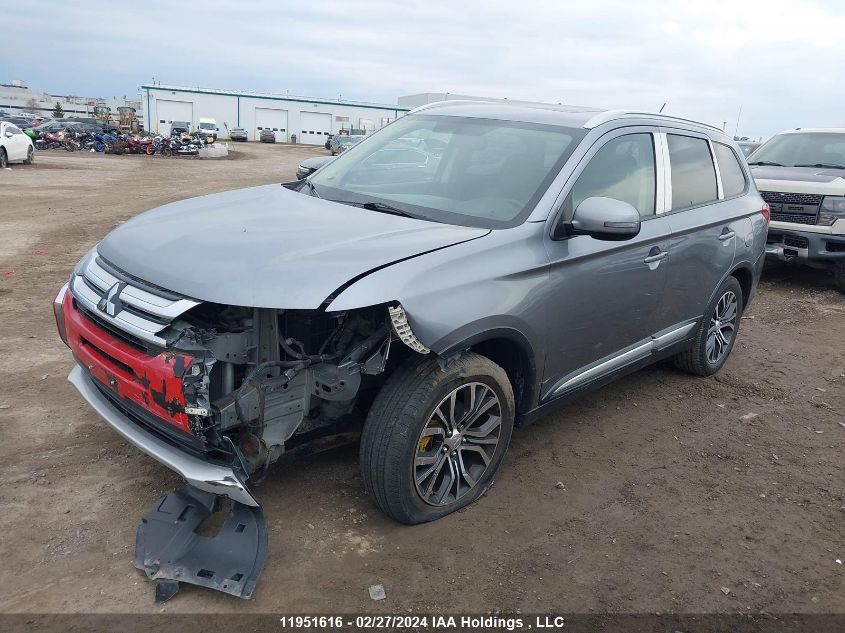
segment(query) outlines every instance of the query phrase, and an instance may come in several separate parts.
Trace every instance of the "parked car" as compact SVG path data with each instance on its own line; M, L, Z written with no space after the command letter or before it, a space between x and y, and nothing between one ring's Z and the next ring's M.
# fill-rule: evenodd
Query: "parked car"
M737 144L741 150L744 156L748 156L762 144L755 141L738 141Z
M8 116L4 117L0 117L0 119L13 124L19 129L23 131L31 126L31 120L23 117L15 116Z
M246 130L242 128L234 128L230 130L230 139L233 141L238 141L243 142L248 141L248 134Z
M20 161L26 164L32 164L34 161L34 148L31 138L24 133L20 128L13 123L6 121L0 121L0 169L4 169L12 162Z
M374 133L349 152L298 183L262 186L175 202L136 217L114 229L79 264L53 303L59 331L77 361L69 379L96 411L127 440L185 477L192 489L169 495L168 516L178 515L190 495L225 495L257 517L259 502L248 482L284 454L309 446L336 445L325 438L361 431L360 458L364 487L378 508L401 523L435 520L473 502L488 489L506 454L514 425L532 421L577 394L659 360L672 357L682 370L705 377L720 370L735 344L742 313L751 302L763 263L768 210L734 141L716 128L662 115L541 108L499 103L446 102L422 107ZM399 137L436 135L446 144L442 156L394 167L379 158ZM191 560L204 569L218 569L215 561ZM168 578L168 571L155 566L156 578Z
M274 130L267 128L265 128L260 131L259 140L260 142L275 143L276 141L276 136Z
M838 288L845 294L845 128L793 129L775 135L747 158L754 178L762 196L771 206L772 222L769 229L766 250L770 258L797 264L832 270Z
M331 155L335 156L358 143L366 137L362 135L334 135L330 141L330 147Z
M296 177L298 180L302 180L318 170L318 169L327 164L335 159L333 156L320 156L307 159L301 162L296 172Z
M184 121L171 121L170 125L170 129L169 136L174 136L184 134L190 135L190 122Z

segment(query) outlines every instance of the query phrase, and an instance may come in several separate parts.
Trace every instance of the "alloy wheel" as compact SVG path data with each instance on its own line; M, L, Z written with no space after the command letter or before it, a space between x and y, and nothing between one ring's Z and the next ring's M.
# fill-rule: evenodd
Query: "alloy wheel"
M431 414L419 437L414 458L414 477L416 489L422 500L431 505L440 506L453 504L474 490L490 465L499 443L502 411L498 396L492 388L480 382L472 382L457 387L444 397Z
M732 291L727 291L720 297L710 321L706 345L706 355L709 362L714 365L720 362L727 354L736 331L736 322L738 314L738 300L736 294Z

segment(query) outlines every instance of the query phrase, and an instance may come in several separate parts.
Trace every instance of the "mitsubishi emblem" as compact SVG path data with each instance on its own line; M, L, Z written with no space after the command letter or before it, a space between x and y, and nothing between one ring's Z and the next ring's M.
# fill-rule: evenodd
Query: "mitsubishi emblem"
M124 282L117 282L108 289L101 297L96 307L101 311L104 312L109 316L114 317L118 312L122 311L122 304L119 297L120 293L126 285Z

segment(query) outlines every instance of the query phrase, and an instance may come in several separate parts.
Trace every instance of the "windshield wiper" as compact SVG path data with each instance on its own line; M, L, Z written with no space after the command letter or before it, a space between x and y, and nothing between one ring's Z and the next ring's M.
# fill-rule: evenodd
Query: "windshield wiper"
M813 164L798 164L794 167L801 167L824 168L841 169L845 169L845 165L841 165L832 163L817 163Z
M374 201L359 202L345 201L336 201L355 206L374 211L410 218L415 218L417 217L403 210L388 204Z
M747 163L752 166L785 166L781 164L776 162L768 161L755 161L753 162Z
M310 192L313 197L321 198L321 197L318 193L316 188L306 177L303 181L307 187L308 187Z

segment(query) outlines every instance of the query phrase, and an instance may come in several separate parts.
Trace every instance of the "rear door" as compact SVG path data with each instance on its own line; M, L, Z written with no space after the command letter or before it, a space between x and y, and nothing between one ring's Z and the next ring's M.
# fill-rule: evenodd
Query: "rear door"
M542 399L557 397L652 354L651 335L665 328L667 324L661 310L667 279L670 229L666 217L658 212L663 210L662 158L654 139L655 128L631 127L610 132L597 141L576 171L574 182L564 204L562 218L568 221L580 202L589 197L598 196L624 200L638 209L642 223L640 233L633 238L622 241L606 241L583 235L547 241L551 263L550 277L553 293L549 306L547 340L548 344Z
M737 182L733 165L725 163L726 177L731 169L730 196L726 198L714 154L713 142L705 135L689 131L663 128L657 140L665 145L667 177L667 219L671 229L670 250L672 254L668 268L668 281L664 309L667 317L674 325L700 318L723 278L729 273L734 263L738 240L745 249L745 237L748 233L746 205L750 202L744 194L748 186L743 171L740 167L741 180ZM731 148L722 146L732 152Z

